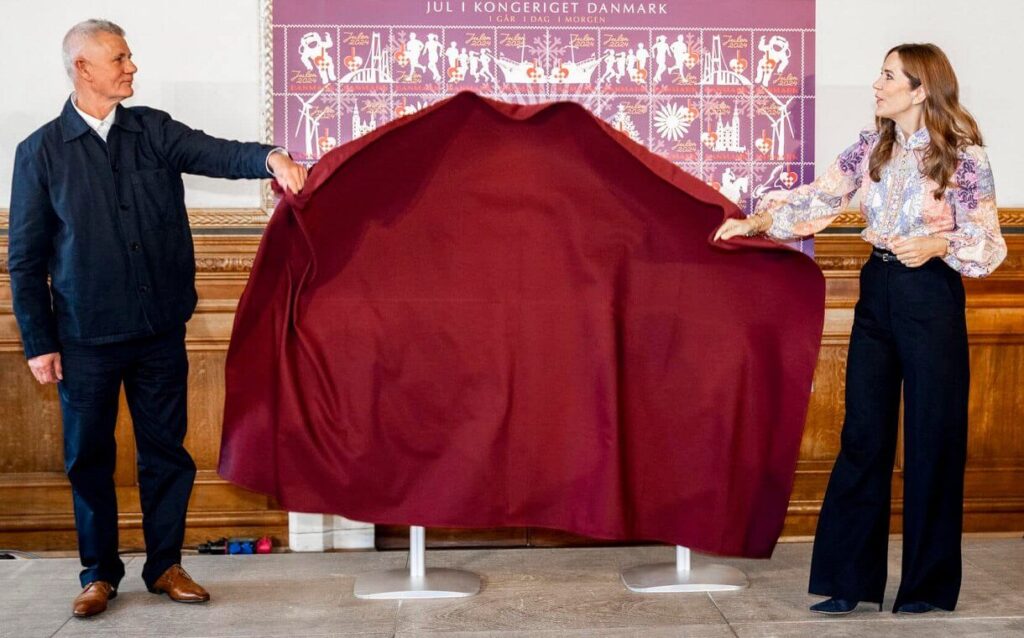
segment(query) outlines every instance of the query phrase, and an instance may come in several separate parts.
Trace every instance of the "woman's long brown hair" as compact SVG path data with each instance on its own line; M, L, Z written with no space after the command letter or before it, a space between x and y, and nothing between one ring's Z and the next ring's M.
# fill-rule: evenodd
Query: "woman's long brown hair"
M957 167L959 150L968 146L983 144L976 121L960 103L958 81L948 58L940 48L933 44L902 44L892 48L886 55L897 52L903 67L903 73L909 79L912 90L924 85L927 95L923 107L924 124L930 134L930 142L922 161L922 173L939 185L934 194L936 199L941 199ZM895 122L887 118L876 118L876 126L881 138L869 158L869 175L874 182L880 181L882 168L891 158L896 139Z

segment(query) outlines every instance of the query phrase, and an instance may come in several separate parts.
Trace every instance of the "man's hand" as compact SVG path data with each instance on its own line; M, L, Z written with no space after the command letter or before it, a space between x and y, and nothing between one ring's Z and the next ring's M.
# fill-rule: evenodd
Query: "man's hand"
M63 378L61 359L60 353L55 352L42 355L29 359L27 363L33 375L40 384L55 383Z
M276 180L283 189L292 193L298 193L304 186L307 176L307 169L303 166L293 161L287 154L276 152L270 155L267 161L268 165L273 173Z
M919 267L934 257L945 257L950 243L944 238L936 236L925 236L910 238L898 238L891 243L892 251L903 264L911 268Z

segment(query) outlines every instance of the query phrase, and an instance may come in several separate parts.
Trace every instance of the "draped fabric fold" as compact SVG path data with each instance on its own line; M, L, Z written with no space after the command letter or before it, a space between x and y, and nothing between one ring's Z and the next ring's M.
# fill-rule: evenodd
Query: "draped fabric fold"
M288 510L331 513L374 523L456 527L533 526L560 529L599 538L658 540L720 555L769 557L781 531L791 489L823 323L824 279L809 257L764 239L742 238L713 245L709 237L724 218L743 214L713 189L625 137L575 103L512 105L464 93L402 118L328 154L315 165L303 193L285 195L269 223L237 311L227 362L220 475L241 486L271 495Z

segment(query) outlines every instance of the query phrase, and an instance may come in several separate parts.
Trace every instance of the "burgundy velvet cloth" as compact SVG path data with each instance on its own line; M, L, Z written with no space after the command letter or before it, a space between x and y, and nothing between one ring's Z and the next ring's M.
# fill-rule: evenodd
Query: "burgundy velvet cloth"
M332 151L316 165L302 194L283 198L266 230L238 310L227 360L226 399L220 474L238 485L272 495L288 510L332 513L375 523L467 527L530 526L560 529L599 538L659 540L721 555L769 557L780 533L792 484L823 322L824 279L811 258L766 240L744 238L713 246L709 237L724 218L742 213L712 188L632 142L576 104L511 105L462 93Z

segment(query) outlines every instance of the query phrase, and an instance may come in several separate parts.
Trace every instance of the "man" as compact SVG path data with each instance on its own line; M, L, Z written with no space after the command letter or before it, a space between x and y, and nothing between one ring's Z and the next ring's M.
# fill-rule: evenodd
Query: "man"
M120 387L123 381L137 441L138 475L147 558L142 576L149 590L180 602L204 602L210 597L180 566L186 511L196 468L185 447L187 361L184 342L185 325L196 305L193 246L184 204L182 172L232 178L276 177L283 187L297 193L307 174L280 149L213 138L173 120L166 113L145 107L125 108L118 103L133 95L132 83L136 68L121 28L107 21L89 20L72 27L63 40L64 63L75 87L60 116L32 134L17 147L10 212L9 266L14 308L30 370L40 384L57 383L63 418L65 465L72 487L84 591L74 601L73 614L83 618L103 611L116 593L125 568L118 555L117 509L113 477L115 458L114 432Z
M427 41L424 46L428 56L428 68L432 75L435 82L440 83L442 79L438 67L438 62L441 56L441 52L443 47L436 34L431 33L427 35Z
M657 69L652 82L658 83L664 73L667 69L667 57L670 47L667 42L667 36L659 35L651 49L655 56L655 60L657 64Z
M416 81L416 70L426 71L426 68L420 62L420 57L424 48L424 43L417 38L415 32L410 32L405 47L405 53L410 65L410 70L405 79L412 81Z

